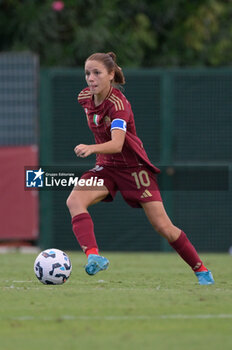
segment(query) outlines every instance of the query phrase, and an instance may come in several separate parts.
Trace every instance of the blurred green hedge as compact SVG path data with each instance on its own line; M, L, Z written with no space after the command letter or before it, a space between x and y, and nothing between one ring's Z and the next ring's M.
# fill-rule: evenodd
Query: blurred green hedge
M180 0L126 0L64 0L64 8L60 11L53 10L52 5L53 1L31 0L0 0L0 51L22 51L29 50L39 54L42 66L82 66L85 59L92 53L97 51L101 52L116 51L120 65L131 67L151 67L158 66L162 67L177 66L224 66L231 65L232 57L232 2L216 0L196 0L192 1Z

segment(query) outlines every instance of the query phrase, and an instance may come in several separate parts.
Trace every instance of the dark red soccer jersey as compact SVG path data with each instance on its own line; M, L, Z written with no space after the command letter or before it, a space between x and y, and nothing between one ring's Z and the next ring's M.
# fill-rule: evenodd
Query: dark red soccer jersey
M94 135L96 144L104 143L111 140L111 124L116 118L126 122L126 132L125 141L121 152L114 154L97 154L96 159L96 165L119 167L134 167L145 164L156 173L161 171L150 162L141 142L136 133L134 118L130 103L128 101L121 91L112 87L108 95L100 105L96 107L93 100L93 96L88 88L83 89L78 96L78 102L81 104L85 111L89 127Z

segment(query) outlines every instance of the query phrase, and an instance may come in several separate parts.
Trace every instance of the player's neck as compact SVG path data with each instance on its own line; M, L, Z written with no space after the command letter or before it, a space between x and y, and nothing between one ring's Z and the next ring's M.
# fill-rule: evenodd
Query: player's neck
M112 87L110 86L111 87L104 90L100 93L98 94L94 94L94 103L96 107L98 106L107 98L111 91Z

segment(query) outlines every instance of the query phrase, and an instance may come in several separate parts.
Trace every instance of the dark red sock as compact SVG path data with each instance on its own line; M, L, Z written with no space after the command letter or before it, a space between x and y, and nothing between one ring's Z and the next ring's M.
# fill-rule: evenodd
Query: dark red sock
M95 253L98 253L98 248L95 237L94 231L94 227L92 219L89 213L81 213L72 218L72 225L73 231L82 250L86 253L90 250Z
M189 264L193 270L194 271L202 271L201 268L204 267L206 271L207 270L204 266L196 250L189 240L186 235L182 230L181 233L178 239L170 244L177 252L187 264Z
M91 254L99 255L98 249L96 248L90 248L92 249L87 249L85 252L85 253L87 257Z

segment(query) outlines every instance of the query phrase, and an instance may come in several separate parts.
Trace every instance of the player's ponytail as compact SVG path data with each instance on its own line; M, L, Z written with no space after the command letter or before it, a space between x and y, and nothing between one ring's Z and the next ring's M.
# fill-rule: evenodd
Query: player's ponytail
M109 53L95 53L88 57L86 61L90 60L94 60L99 61L104 64L104 65L110 74L113 70L115 73L114 78L112 82L113 85L118 86L125 84L125 78L122 69L117 65L116 61L116 57L115 53L111 52L107 52Z
M118 66L116 62L116 54L113 52L108 52L107 55L109 55L112 59L114 62L114 68L115 72L114 81L115 84L124 85L125 83L125 78L122 70L121 67Z

